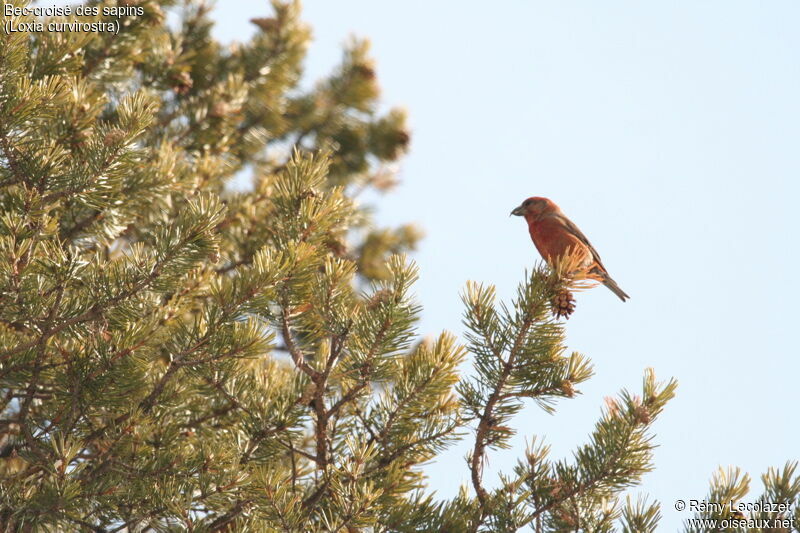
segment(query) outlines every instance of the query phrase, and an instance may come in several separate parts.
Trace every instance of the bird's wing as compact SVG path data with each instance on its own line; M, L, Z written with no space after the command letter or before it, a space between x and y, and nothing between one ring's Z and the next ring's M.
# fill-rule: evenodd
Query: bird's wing
M599 254L587 238L575 224L561 213L552 215L558 222L564 226L566 230L580 240L584 244L587 246L597 264L605 271L606 271Z

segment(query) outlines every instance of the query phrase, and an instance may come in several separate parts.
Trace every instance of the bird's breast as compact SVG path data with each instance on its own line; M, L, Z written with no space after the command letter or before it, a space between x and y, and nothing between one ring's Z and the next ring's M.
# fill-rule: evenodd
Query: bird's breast
M537 221L531 221L529 224L529 232L534 244L542 257L549 263L553 264L553 260L563 255L570 249L574 251L583 250L587 247L574 235L556 220L551 218L545 218Z

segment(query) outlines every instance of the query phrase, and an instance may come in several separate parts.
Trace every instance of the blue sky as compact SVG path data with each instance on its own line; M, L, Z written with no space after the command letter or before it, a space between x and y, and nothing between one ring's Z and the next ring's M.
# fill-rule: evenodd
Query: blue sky
M577 313L567 322L568 346L593 358L596 374L576 399L562 402L555 417L530 406L516 418L515 449L490 455L488 477L510 469L532 435L544 435L555 457L567 457L589 435L605 398L624 388L639 390L644 367L653 366L659 379L678 378L679 392L656 424L656 470L645 477L642 489L662 502L662 530L675 530L689 514L673 510L675 499L703 498L716 466L738 465L757 478L765 469L800 457L797 415L800 356L796 341L798 289L794 273L798 260L800 139L800 3L786 1L570 2L397 2L305 0L305 16L316 36L306 64L309 78L321 77L339 62L342 43L352 34L371 38L385 104L408 108L413 131L412 151L402 164L402 187L381 200L377 217L381 224L418 223L427 235L415 257L422 271L416 292L425 309L419 333L433 335L444 328L462 334L460 292L468 279L496 284L500 295L509 298L528 267L538 258L521 219L507 215L525 196L544 195L556 201L593 242L614 278L632 298L624 304L602 286L579 296ZM225 41L244 38L255 29L246 20L268 12L266 2L227 0L218 3L216 36ZM429 467L430 486L445 498L468 480L464 443Z

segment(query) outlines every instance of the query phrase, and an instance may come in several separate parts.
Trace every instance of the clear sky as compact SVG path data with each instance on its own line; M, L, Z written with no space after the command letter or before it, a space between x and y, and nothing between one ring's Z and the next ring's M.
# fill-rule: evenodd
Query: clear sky
M578 311L567 323L568 346L593 358L596 374L575 400L563 401L554 417L531 405L514 420L519 431L514 450L490 455L488 477L510 469L532 435L544 435L555 457L567 457L589 434L606 397L624 388L639 391L644 367L653 366L659 379L678 378L678 394L656 424L656 470L645 477L642 489L662 501L662 530L674 531L689 514L673 510L675 499L703 498L716 466L739 465L756 478L751 502L761 487L758 477L767 468L800 458L797 384L800 360L796 337L799 293L797 282L800 175L800 3L717 0L662 2L614 1L400 2L305 0L305 16L316 36L307 64L309 78L324 76L341 58L341 45L351 33L372 39L385 104L409 108L414 142L402 168L403 186L380 201L377 219L383 224L417 222L427 233L415 258L422 271L416 291L425 308L419 333L433 335L444 328L462 334L460 292L468 279L496 284L500 295L510 297L528 267L538 258L522 220L507 214L527 196L540 195L554 199L593 242L614 278L632 298L625 305L603 286L578 296ZM225 41L244 38L256 28L246 20L269 12L265 2L223 0L218 3L216 36ZM468 480L465 443L429 467L430 486L445 498Z

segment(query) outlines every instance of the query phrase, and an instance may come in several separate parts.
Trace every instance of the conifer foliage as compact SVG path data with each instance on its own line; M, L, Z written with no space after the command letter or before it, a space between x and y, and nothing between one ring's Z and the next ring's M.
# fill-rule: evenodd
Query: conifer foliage
M539 530L650 531L658 520L658 505L618 499L651 465L651 425L674 393L675 383L658 384L648 369L641 392L612 399L587 441L569 461L549 459L547 446L536 440L513 472L489 481L483 470L490 451L508 446L514 417L528 400L553 413L557 400L572 398L593 372L585 356L566 353L563 324L553 317L552 301L581 284L557 269L535 268L509 307L495 302L494 288L473 284L465 290L467 346L448 334L418 342L415 323L421 310L410 295L418 270L405 256L421 236L414 227L376 228L358 197L365 190L385 192L395 183L395 165L410 141L403 111L377 112L379 89L366 41L350 42L338 70L305 91L299 83L310 31L300 20L300 3L274 0L271 16L252 20L258 30L248 42L224 48L212 38L208 6L201 1L131 0L144 14L95 15L92 22L119 22L120 33L43 31L4 33L0 58L0 531L512 531L529 524ZM458 439L473 442L464 470L472 484L451 500L436 500L427 488L422 467ZM231 187L242 176L252 175L252 188ZM34 20L32 15L12 15L14 24ZM88 21L74 13L59 22ZM87 5L116 8L112 0Z

